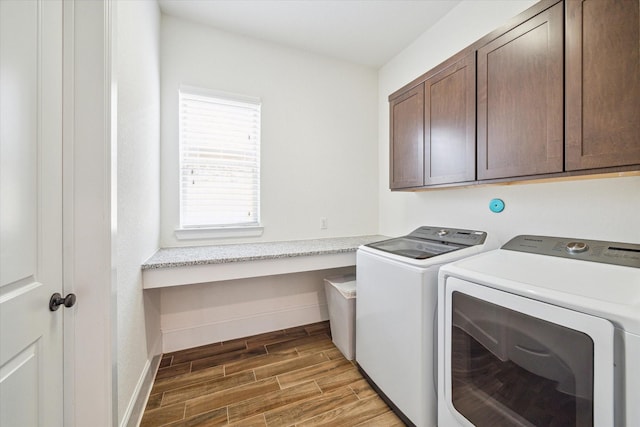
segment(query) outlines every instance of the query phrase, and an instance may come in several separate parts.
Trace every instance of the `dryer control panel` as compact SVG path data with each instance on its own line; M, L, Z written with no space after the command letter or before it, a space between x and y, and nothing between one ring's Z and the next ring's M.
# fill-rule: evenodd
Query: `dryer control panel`
M501 248L503 249L580 260L610 264L631 267L640 268L640 244L625 243L593 240L557 237L528 235L522 235L514 237Z

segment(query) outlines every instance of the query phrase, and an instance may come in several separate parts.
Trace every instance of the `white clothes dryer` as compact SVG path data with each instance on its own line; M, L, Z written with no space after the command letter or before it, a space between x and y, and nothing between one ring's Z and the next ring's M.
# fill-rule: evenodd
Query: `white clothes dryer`
M449 264L440 269L438 292L438 425L442 427L475 426L576 426L585 427L640 426L640 304L640 245L634 244L525 235L516 237L499 249Z
M436 377L434 373L435 363L435 322L437 295L437 273L441 265L491 248L485 232L479 231L424 226L406 236L387 240L359 247L357 254L356 273L356 361L361 372L406 424L424 427L434 427L436 423Z

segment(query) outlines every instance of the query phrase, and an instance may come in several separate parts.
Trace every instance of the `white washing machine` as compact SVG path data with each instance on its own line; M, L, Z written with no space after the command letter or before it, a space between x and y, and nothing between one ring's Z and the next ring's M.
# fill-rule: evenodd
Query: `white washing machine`
M362 373L406 424L424 427L436 426L436 378L434 374L435 362L435 322L437 295L437 276L440 265L489 249L487 234L481 231L454 229L438 227L420 227L408 235L363 246L357 251L356 346L356 361Z
M640 245L542 236L517 236L501 248L444 266L439 272L438 385L438 423L439 427L468 426L555 426L632 427L640 424Z

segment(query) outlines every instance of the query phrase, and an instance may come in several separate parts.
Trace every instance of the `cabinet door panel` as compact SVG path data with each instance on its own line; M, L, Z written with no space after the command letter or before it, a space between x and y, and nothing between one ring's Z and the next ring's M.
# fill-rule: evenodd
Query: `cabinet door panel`
M567 125L566 170L574 170L640 164L640 0L568 0L566 4L566 117Z
M425 185L471 181L475 178L475 54L472 54L429 79L425 83Z
M561 172L563 168L563 10L560 2L486 45L478 50L478 179L488 179Z
M391 189L418 187L424 184L424 168L423 164L424 154L424 85L422 84L401 97L391 101L390 116L390 185Z

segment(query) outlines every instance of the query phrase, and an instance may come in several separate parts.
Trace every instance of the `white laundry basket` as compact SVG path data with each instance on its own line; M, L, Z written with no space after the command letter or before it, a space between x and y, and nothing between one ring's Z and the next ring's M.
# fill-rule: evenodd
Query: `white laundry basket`
M335 276L329 277L324 280L324 284L329 314L332 338L335 345L340 350L347 360L353 360L355 356L355 331L356 289L356 275L346 275L344 276Z

